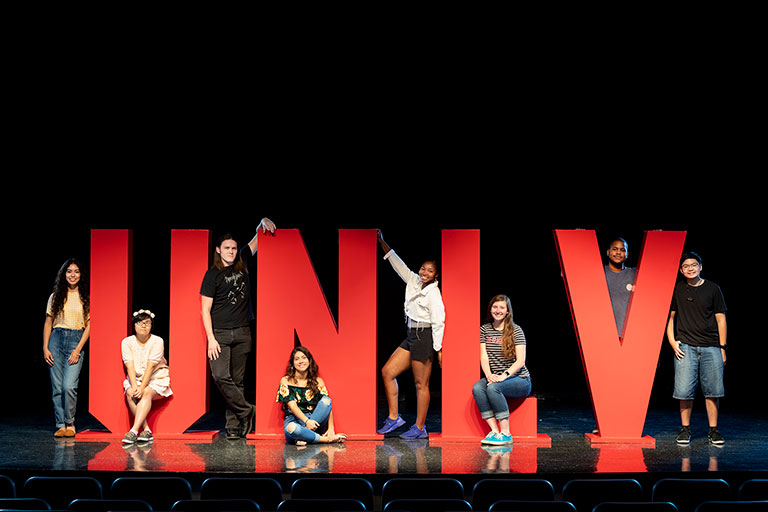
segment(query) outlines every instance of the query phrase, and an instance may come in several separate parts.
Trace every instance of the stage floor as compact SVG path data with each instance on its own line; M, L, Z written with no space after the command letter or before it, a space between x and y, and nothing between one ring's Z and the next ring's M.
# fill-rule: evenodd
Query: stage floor
M535 473L554 474L718 472L763 472L768 470L768 419L764 413L752 414L722 410L720 428L727 441L723 447L712 446L706 441L707 423L703 410L696 411L692 422L693 440L689 446L678 446L674 440L679 428L679 416L674 409L648 410L644 434L655 438L655 448L628 445L593 445L583 435L593 429L591 409L587 405L539 400L539 432L549 435L549 447L519 441L508 447L482 447L479 442L458 442L443 440L437 435L427 440L403 441L396 436L374 441L350 441L340 444L299 447L287 445L281 440L227 440L223 435L201 440L157 439L152 444L123 446L120 440L53 439L50 415L17 415L0 419L0 469L33 473L37 471L121 471L235 473L448 474ZM208 414L195 425L202 430L215 430L224 422L219 411ZM428 430L439 430L439 418L432 414L427 425ZM87 420L77 427L88 428Z

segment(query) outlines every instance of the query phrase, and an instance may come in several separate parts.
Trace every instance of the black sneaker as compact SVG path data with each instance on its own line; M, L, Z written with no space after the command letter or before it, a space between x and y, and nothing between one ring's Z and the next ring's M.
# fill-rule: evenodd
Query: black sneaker
M239 433L240 437L244 438L254 429L255 423L255 406L253 406L251 413L243 420L241 422Z
M231 428L227 428L226 431L226 439L231 440L241 439L240 433L240 429Z
M708 439L711 444L718 445L723 445L725 441L723 437L717 428L715 427L709 429Z
M683 426L680 431L676 438L676 443L686 445L690 443L691 437L690 426Z

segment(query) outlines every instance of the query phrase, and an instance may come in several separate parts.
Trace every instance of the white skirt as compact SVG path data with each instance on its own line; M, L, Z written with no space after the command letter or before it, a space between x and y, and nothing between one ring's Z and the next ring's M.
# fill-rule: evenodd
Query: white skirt
M156 371L150 376L150 380L147 385L153 389L159 396L167 397L173 394L173 393L170 387L170 382L169 371L167 367L161 368ZM130 382L128 378L126 378L123 383L124 391L130 387ZM137 377L137 385L141 385L142 377Z

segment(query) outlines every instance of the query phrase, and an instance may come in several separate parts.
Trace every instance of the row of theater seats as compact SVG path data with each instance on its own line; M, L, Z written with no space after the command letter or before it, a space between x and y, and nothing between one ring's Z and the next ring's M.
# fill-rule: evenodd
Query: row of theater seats
M285 490L276 479L260 477L213 477L205 479L195 493L186 478L175 476L120 477L113 480L107 491L96 478L85 476L35 476L27 478L19 490L10 478L0 475L0 510L59 510L73 512L140 511L208 512L215 511L307 511L316 512L354 510L410 511L415 512L446 511L565 511L569 512L658 511L703 512L753 510L768 510L768 479L750 479L733 489L723 478L660 478L648 491L636 479L577 479L567 481L558 494L549 480L532 478L482 479L476 482L468 494L460 481L453 478L409 478L393 477L385 481L379 492L375 492L370 480L362 477L299 477Z

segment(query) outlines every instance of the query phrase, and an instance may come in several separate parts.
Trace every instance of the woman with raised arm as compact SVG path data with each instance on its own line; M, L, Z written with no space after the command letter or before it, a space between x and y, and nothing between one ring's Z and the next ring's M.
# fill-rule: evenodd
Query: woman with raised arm
M380 434L385 434L393 431L405 424L398 410L398 398L399 390L396 378L410 367L412 371L417 394L417 409L415 423L405 432L399 436L404 439L416 439L429 437L425 425L430 398L429 382L434 358L441 364L442 356L442 341L445 323L445 310L437 279L439 273L436 260L428 260L423 262L417 273L412 272L384 240L380 230L378 233L378 241L385 253L385 258L406 284L404 305L407 329L406 338L389 358L382 369L382 375L387 401L389 414L382 427L376 431Z

